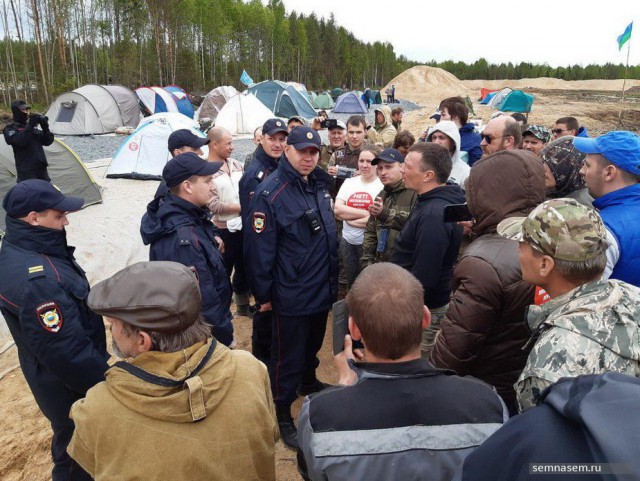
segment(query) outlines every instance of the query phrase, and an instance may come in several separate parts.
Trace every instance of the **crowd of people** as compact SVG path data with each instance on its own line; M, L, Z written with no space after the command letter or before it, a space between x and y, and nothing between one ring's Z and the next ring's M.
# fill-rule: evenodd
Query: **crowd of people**
M298 469L305 480L365 479L528 479L535 463L614 463L623 475L640 476L636 403L640 382L640 136L617 130L591 139L574 117L560 117L551 129L504 114L495 116L478 134L461 97L443 99L434 124L417 139L402 127L402 109L375 108L373 126L356 114L345 122L320 116L307 125L304 119L270 119L254 132L255 151L242 162L233 158L233 138L227 130L214 126L203 139L184 129L171 133L167 148L173 157L163 169L163 179L140 224L141 242L149 246L149 261L133 264L91 288L66 239L67 214L81 209L83 200L60 193L41 170L18 168L18 182L3 199L7 227L0 251L0 308L17 346L21 368L38 404L52 426L53 480L118 479L275 479L275 443L280 439L297 453ZM21 164L23 152L47 143L47 119L29 120L27 104L15 104L16 132L4 130ZM335 386L316 376L330 310L346 292L347 314L334 312L334 362L340 378ZM252 353L237 349L232 302L238 315L252 316ZM297 423L292 417L292 403L304 397ZM109 353L102 316L113 338ZM328 131L328 144L321 142L323 124Z

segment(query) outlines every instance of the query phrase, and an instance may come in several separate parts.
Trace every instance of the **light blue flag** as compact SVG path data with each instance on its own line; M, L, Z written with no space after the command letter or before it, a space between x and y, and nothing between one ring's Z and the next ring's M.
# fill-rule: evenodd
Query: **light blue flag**
M632 31L633 22L631 22L626 28L623 34L618 37L617 41L619 45L619 50L621 50L622 46L630 39Z
M251 77L247 74L246 70L243 69L243 72L240 78L240 81L244 84L248 86L252 85L253 83L253 81Z

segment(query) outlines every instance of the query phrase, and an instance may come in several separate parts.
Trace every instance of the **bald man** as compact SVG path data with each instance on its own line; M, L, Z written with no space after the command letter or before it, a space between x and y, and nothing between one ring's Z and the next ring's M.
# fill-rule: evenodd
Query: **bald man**
M209 208L214 215L213 222L219 230L225 245L223 259L227 273L232 279L232 285L234 293L234 301L237 307L236 314L246 316L250 314L249 297L249 290L245 274L243 260L241 208L239 198L239 182L243 172L243 167L239 162L230 157L234 149L232 136L229 131L222 127L217 126L210 129L207 135L209 142L208 162L223 162L222 167L213 177L215 191Z
M509 116L503 115L490 120L484 129L481 135L482 140L480 145L485 156L492 154L499 151L512 150L518 149L522 140L522 136L519 123L513 118Z

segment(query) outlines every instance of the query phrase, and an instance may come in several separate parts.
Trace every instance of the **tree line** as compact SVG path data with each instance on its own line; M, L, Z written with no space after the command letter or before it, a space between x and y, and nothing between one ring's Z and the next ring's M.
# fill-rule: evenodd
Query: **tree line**
M59 94L89 83L125 85L133 89L139 86L177 84L189 92L204 93L220 84L240 87L239 77L245 69L255 82L270 79L301 82L310 89L319 90L345 86L350 89L377 88L385 85L395 76L417 63L395 53L392 44L380 42L365 43L336 23L332 15L328 19L292 12L287 14L281 0L270 0L265 6L258 0L10 0L1 0L0 27L3 33L0 43L0 90L5 104L18 97L34 102L48 104ZM621 78L624 74L624 66L611 64L553 68L525 63L495 65L481 59L471 65L452 61L428 63L449 71L461 79L507 79L548 76L574 80L592 78ZM640 78L640 66L629 68L628 78Z

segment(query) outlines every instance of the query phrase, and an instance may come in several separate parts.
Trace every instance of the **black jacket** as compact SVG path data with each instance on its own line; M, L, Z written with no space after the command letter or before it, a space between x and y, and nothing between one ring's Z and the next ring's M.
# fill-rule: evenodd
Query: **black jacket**
M20 220L6 216L6 233L0 249L0 309L15 341L22 370L40 408L54 426L70 424L68 414L72 403L84 397L88 389L104 379L108 356L106 349L105 329L101 317L89 309L86 303L89 291L89 284L84 273L73 257L74 248L66 245L66 231L32 226Z
M164 197L156 199L149 204L141 223L141 236L145 245L150 245L150 260L174 261L194 269L198 278L202 297L201 311L205 321L212 326L212 333L219 341L228 346L233 340L232 316L229 309L231 301L231 288L221 255L217 248L215 227L208 217L208 211L169 193Z
M418 196L417 202L400 234L395 240L394 249L390 261L410 271L423 284L425 305L430 308L438 308L447 304L450 299L452 271L459 252L462 236L462 227L455 223L447 223L443 221L444 209L445 205L465 203L465 195L458 185L451 184L439 187Z
M33 178L51 181L47 171L48 164L44 151L43 146L48 146L52 144L54 140L54 136L49 129L48 122L41 123L41 130L30 124L23 113L14 111L14 122L6 126L3 133L6 143L12 146L14 153L18 182Z
M600 375L579 376L575 378L563 378L544 392L540 404L515 417L493 435L465 460L462 480L467 481L513 481L541 479L553 481L565 481L569 479L579 479L599 481L636 480L640 478L640 459L637 454L640 443L640 416L636 405L640 396L640 379L612 372ZM588 463L612 463L625 465L619 467L618 475L583 474L564 472L553 473L537 471L530 473L534 466L542 463L569 463L573 465ZM627 476L623 475L623 469L629 469Z
M250 165L246 169L239 183L239 198L241 206L241 214L244 224L246 223L249 209L250 202L257 187L263 181L273 172L278 168L278 160L271 157L266 153L260 144L254 152Z

